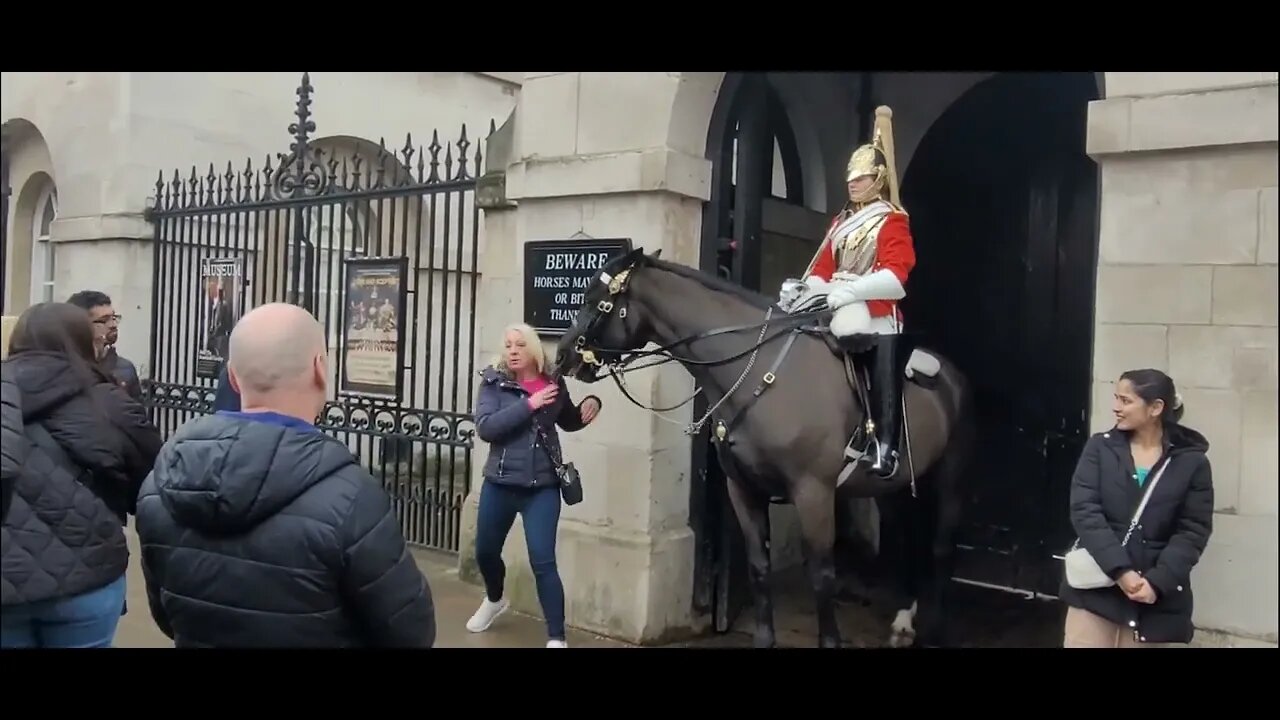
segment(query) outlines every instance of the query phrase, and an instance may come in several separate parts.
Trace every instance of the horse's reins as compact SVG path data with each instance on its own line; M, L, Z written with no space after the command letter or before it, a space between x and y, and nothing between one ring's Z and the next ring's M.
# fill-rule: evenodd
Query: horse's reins
M796 326L825 310L788 314L787 327L771 336L767 335L775 307L768 308L764 322L731 326L699 332L676 340L653 350L626 350L596 347L587 347L586 336L614 309L615 303L607 299L597 303L597 312L577 339L574 349L585 363L607 368L610 376L624 396L637 407L652 413L661 420L678 425L682 424L658 414L681 408L696 398L703 388L697 387L689 398L669 408L652 408L641 403L630 394L621 378L627 372L654 367L673 361L696 366L712 367L725 365L747 355L751 355L741 375L713 406L699 419L685 426L685 434L697 435L717 409L739 389L750 373L763 346L785 335L790 338L751 399L757 398L777 379L775 374L801 330ZM750 330L760 328L760 334L754 345L739 353L715 360L700 360L678 357L671 352L672 348L713 337ZM611 298L622 295L626 289L634 265L612 278L603 274L600 280L608 286ZM631 363L641 358L659 356L665 358L659 362L628 368ZM595 353L626 358L607 364L595 358ZM746 410L750 402L722 430L720 439ZM619 319L626 319L626 306L619 308Z
M649 412L665 422L680 424L659 414L682 407L697 397L703 388L696 387L692 396L670 408L662 409L647 407L634 398L626 388L620 377L628 372L658 366L674 360L685 364L708 367L724 365L751 353L751 357L739 378L701 418L685 427L686 435L697 435L718 407L738 390L749 374L762 347L785 334L788 340L750 398L728 422L719 422L715 435L717 441L724 442L729 432L776 379L776 374L797 338L803 331L802 322L789 323L785 329L766 337L775 306L769 307L763 323L732 326L700 332L674 341L655 350L628 350L588 347L586 338L615 308L612 298L623 295L629 282L630 275L637 265L633 265L612 277L603 272L600 279L608 288L610 297L597 302L596 311L575 341L574 350L585 364L607 368L610 376L624 396L636 406ZM703 361L675 356L669 349L701 339L758 328L761 333L755 344L742 352L719 360ZM899 401L902 405L907 460L911 469L911 494L916 498L916 481L904 395ZM802 321L829 311L821 309L786 314L788 319ZM626 367L640 357L662 356L664 360L632 368ZM870 405L861 384L855 381L854 385L865 407ZM596 352L619 357L615 362L603 362L595 357ZM626 319L627 309L625 305L619 308L618 319Z

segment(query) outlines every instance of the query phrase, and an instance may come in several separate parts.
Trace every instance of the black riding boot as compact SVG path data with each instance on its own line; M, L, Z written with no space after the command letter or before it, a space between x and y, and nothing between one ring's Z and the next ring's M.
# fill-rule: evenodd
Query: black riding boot
M898 466L898 442L901 434L904 373L908 351L903 337L899 335L877 335L875 341L872 362L872 387L870 395L872 416L875 422L875 437L869 440L864 458L871 472L883 478L889 478L896 473Z

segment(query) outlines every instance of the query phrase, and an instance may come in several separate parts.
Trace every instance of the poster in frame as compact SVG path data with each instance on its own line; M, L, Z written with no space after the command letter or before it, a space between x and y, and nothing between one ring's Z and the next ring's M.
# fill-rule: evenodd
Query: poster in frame
M201 293L198 334L196 365L196 376L200 378L213 379L219 376L227 357L231 332L243 313L244 262L242 257L216 257L200 259Z
M392 257L349 257L345 259L345 284L343 296L341 363L338 392L342 396L399 402L403 391L403 378L408 258L404 256Z

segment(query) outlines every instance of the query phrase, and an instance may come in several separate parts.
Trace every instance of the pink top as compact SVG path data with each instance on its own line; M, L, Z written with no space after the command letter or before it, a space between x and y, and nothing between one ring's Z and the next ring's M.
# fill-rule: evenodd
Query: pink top
M520 385L531 395L532 395L543 389L551 384L550 380L543 376L540 376L531 380L524 381L520 381ZM532 397L527 400L532 408Z

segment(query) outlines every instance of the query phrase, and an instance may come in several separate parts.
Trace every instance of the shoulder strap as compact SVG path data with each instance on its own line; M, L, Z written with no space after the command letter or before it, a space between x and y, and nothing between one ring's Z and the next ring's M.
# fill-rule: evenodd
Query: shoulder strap
M1172 461L1172 456L1166 459L1159 466L1155 473L1147 484L1146 489L1140 503L1136 509L1128 529L1122 542L1122 546L1127 545L1132 533L1137 526L1152 494L1164 471Z
M551 446L548 437L543 429L536 416L532 420L536 432L540 439L545 452L555 467L558 472L562 469L563 461L551 452Z

